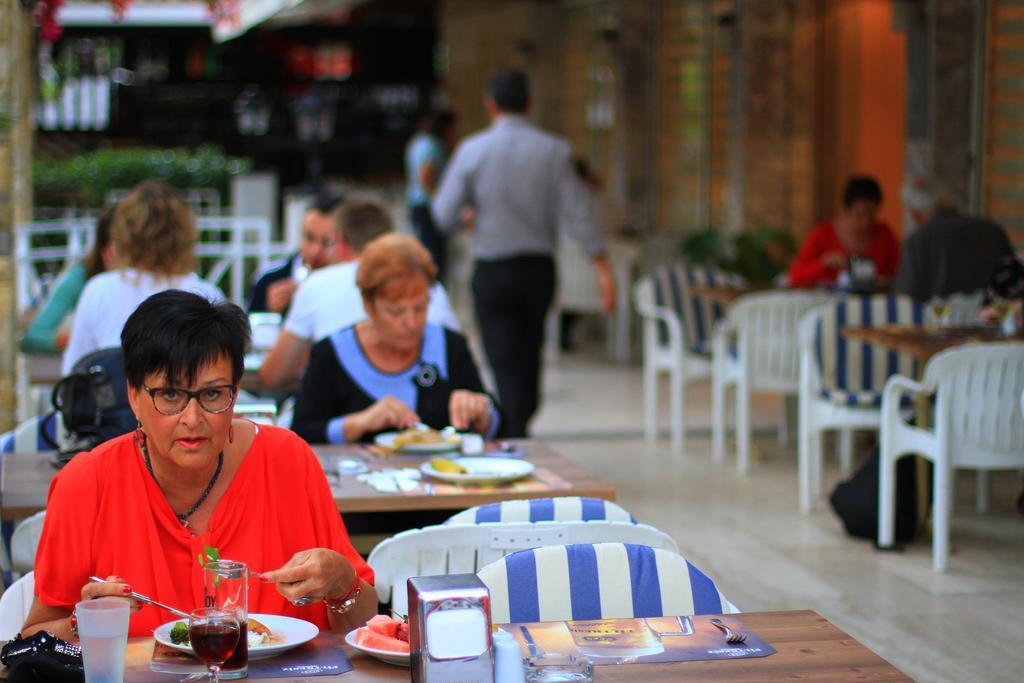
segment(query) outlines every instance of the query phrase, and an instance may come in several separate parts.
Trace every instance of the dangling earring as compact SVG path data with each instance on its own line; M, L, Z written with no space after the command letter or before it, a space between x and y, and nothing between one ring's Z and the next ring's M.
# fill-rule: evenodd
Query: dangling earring
M146 435L142 427L141 422L137 422L137 427L134 433L134 442L137 447L141 450L145 448L146 442Z
M228 440L229 444L233 444L233 424L229 426L228 436Z

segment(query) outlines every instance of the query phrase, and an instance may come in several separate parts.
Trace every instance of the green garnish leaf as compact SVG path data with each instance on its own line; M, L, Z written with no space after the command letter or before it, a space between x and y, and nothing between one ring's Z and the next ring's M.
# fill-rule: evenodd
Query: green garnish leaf
M219 548L204 545L204 552L198 556L198 562L200 566L205 566L206 562L214 562L220 560Z

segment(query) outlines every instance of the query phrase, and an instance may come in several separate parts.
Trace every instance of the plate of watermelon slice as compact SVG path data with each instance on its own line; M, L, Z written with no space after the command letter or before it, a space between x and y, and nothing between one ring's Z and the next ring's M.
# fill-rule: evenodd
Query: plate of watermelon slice
M358 650L389 664L408 667L410 665L409 626L407 622L394 619L385 615L377 615L368 621L366 625L349 632L345 639L348 644Z

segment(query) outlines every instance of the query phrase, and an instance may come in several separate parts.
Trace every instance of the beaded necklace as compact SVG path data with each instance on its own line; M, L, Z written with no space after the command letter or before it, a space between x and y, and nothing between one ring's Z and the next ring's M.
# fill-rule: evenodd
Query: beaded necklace
M207 498L218 479L222 468L224 457L223 450L218 455L218 461L216 469L207 485L199 498L196 502L190 509L183 513L175 513L177 519L182 523L183 527L188 528L190 524L188 519L201 505ZM154 472L145 442L143 441L140 445L147 469L159 487L159 485Z

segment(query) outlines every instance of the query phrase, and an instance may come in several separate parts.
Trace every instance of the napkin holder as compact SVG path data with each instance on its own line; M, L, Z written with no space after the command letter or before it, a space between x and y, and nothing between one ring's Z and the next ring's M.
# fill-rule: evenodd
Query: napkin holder
M410 630L411 676L413 683L494 683L494 667L489 604L489 590L474 573L409 578L407 583Z

